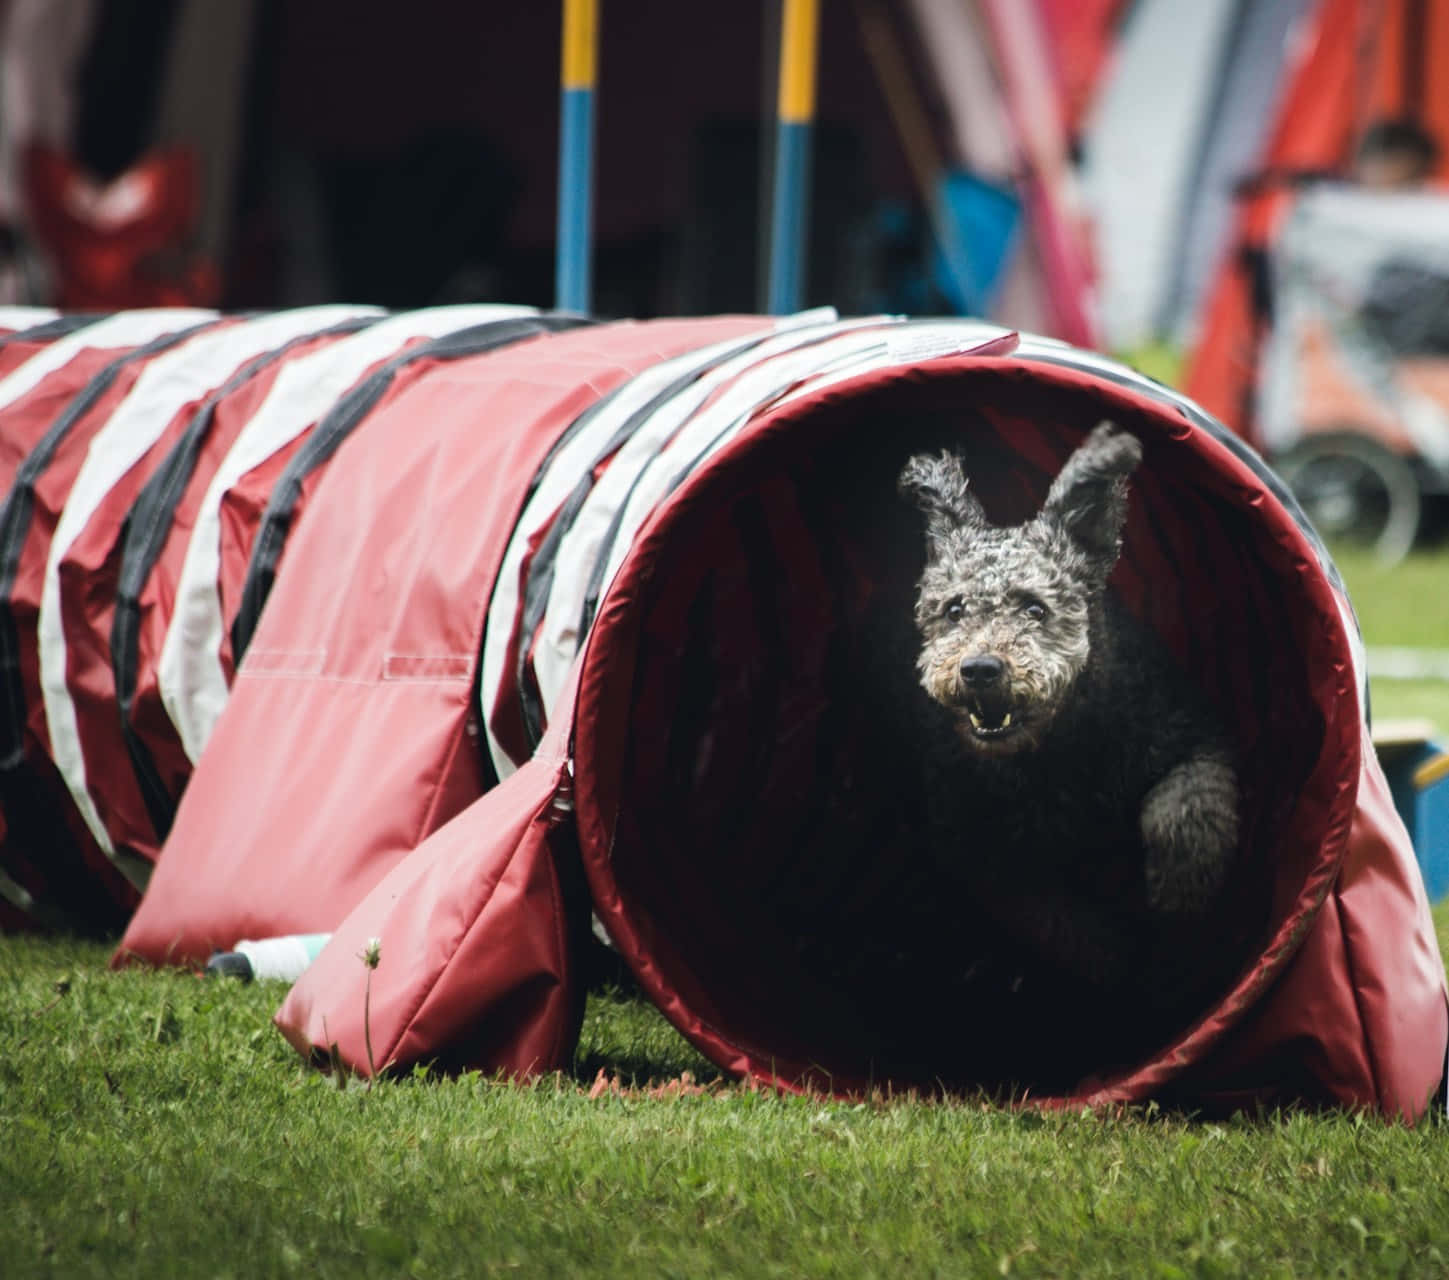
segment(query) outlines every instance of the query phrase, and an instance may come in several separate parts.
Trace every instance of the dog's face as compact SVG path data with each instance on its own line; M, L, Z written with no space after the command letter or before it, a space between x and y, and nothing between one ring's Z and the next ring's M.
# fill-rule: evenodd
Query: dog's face
M1091 622L1119 553L1127 503L1127 477L1141 458L1137 439L1103 422L1072 455L1052 485L1042 511L1027 524L1006 528L991 525L969 487L958 457L951 454L912 456L900 476L899 489L926 514L927 563L918 585L915 620L923 642L918 661L923 689L954 715L962 742L984 755L1004 755L1036 745L1064 705L1091 656Z

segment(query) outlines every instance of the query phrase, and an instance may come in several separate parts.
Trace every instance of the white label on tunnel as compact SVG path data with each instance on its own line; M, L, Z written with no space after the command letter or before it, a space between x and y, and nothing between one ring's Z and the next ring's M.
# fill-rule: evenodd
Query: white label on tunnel
M975 351L984 343L1006 336L1010 331L995 326L956 321L947 326L903 326L890 334L887 343L888 363L893 364L909 364Z

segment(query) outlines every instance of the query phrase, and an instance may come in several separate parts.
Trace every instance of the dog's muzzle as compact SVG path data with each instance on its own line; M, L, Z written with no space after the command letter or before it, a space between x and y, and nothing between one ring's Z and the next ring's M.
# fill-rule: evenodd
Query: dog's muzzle
M1009 734L1016 725L1013 713L1012 689L1006 664L999 658L987 654L964 658L960 667L962 702L974 734L983 739L998 738Z

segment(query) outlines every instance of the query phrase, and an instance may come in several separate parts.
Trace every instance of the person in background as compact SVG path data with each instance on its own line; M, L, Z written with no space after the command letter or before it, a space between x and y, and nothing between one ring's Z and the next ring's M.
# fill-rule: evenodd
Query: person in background
M1435 138L1415 121L1407 119L1382 119L1370 125L1360 141L1352 162L1350 178L1359 185L1378 190L1406 190L1422 185L1435 172L1441 150Z

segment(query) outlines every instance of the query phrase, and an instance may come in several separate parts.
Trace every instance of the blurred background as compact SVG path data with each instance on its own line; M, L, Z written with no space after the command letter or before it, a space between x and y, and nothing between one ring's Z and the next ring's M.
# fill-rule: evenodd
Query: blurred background
M1444 550L1449 439L1449 0L821 0L812 49L800 303L856 312L970 313L1111 352L1184 389L1273 459L1344 561L1371 643L1399 650L1384 696L1395 712L1422 711L1449 725L1449 561ZM556 295L563 4L448 0L0 0L0 300L88 311L182 303L251 310L342 299L399 308L482 300L551 305ZM698 5L656 0L601 0L593 100L592 310L635 317L767 310L785 0Z

